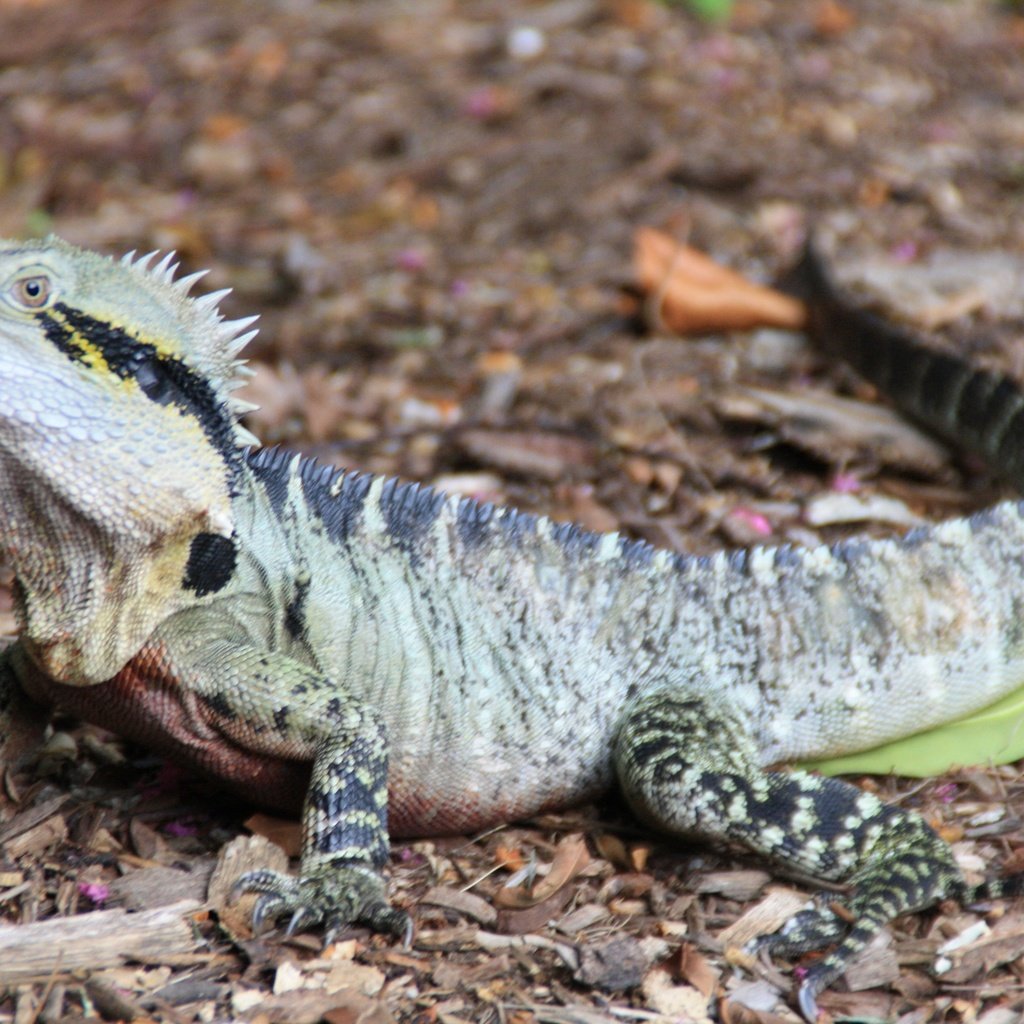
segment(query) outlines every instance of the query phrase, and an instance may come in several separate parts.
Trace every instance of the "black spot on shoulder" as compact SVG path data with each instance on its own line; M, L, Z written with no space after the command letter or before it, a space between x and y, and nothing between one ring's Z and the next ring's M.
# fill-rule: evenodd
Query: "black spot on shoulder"
M286 705L276 708L273 714L274 722L277 729L281 734L286 734L288 727L289 709Z
M236 567L237 555L234 539L211 533L202 533L193 538L183 580L184 587L195 592L199 597L218 592L230 581Z

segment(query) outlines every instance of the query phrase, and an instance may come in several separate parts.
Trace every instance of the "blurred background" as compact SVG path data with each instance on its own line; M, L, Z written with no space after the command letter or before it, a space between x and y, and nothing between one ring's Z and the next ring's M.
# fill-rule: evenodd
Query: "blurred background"
M374 0L370 2L138 0L0 0L0 236L58 234L103 251L176 249L186 270L210 267L209 287L233 287L228 314L262 313L251 426L264 441L298 444L329 461L425 478L604 528L618 525L675 547L746 537L721 521L737 503L790 497L774 491L780 467L797 490L844 466L850 454L795 456L766 420L738 423L715 399L732 382L772 385L828 373L795 337L768 332L682 344L641 328L642 305L631 290L630 254L638 226L653 224L764 281L792 257L811 218L835 246L838 265L898 306L912 278L917 308L982 289L965 314L1000 323L1019 316L1024 176L1024 17L991 0L788 0L690 6L645 0ZM972 346L1002 359L998 329ZM785 510L767 515L770 534L788 536Z

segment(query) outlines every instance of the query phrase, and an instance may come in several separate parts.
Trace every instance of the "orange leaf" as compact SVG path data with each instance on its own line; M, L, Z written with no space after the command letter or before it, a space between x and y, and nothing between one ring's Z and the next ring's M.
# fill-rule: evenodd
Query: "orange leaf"
M681 334L694 334L733 329L739 330L763 326L797 329L805 325L806 313L803 303L776 290L750 282L740 274L720 265L696 249L676 243L669 235L651 228L641 228L636 232L634 250L634 269L640 288L657 299L656 314L669 329Z
M290 858L300 855L302 842L302 831L300 823L290 820L285 820L262 813L256 813L244 822L245 827L255 834L263 837L275 843L283 848Z
M526 864L526 860L520 848L498 845L495 851L495 860L502 867L513 873L523 868Z
M573 834L562 840L557 849L549 873L534 889L533 896L537 902L542 901L570 882L589 864L591 859L583 836L579 834Z
M547 875L536 884L532 890L527 890L523 887L505 887L497 891L492 899L496 906L508 909L521 909L534 906L545 902L572 880L589 864L591 859L582 835L575 834L566 837L559 845Z

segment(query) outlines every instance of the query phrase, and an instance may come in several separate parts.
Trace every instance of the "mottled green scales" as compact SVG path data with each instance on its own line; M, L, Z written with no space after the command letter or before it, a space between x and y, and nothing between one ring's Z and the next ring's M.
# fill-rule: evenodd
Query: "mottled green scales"
M246 374L238 359L252 321L225 322L216 310L220 295L189 298L196 276L175 281L171 259L111 261L54 240L0 244L0 543L15 572L20 639L0 660L0 758L10 760L30 747L55 704L203 770L236 792L276 808L304 807L304 845L298 877L255 871L239 887L261 893L255 916L333 931L352 921L404 936L410 917L388 904L382 873L390 837L465 831L577 802L618 784L639 816L668 835L743 845L791 872L848 884L851 925L826 908L806 908L764 944L785 955L832 945L801 982L800 1008L813 1018L815 997L890 918L948 897L964 900L1018 891L1016 880L968 888L948 849L923 821L837 780L766 770L775 763L864 749L969 714L1024 683L1024 518L1017 502L889 540L858 540L815 549L757 548L694 558L382 478L324 468L287 452L252 450L233 393ZM811 299L815 333L893 391L912 415L984 452L1012 479L1024 480L1024 400L1009 382L924 350L910 338L839 301L810 254L795 278Z

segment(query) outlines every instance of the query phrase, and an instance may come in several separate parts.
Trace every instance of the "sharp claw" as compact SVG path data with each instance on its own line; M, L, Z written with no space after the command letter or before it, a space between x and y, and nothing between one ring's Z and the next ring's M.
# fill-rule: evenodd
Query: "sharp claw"
M809 1024L815 1024L818 1018L819 1010L816 1001L816 994L815 987L806 981L800 987L798 994L798 1005L802 1015Z
M403 948L407 949L411 948L414 932L414 927L412 917L406 914L404 928L402 932L402 944Z
M284 932L285 938L289 938L301 928L306 912L304 908L298 907L293 913Z
M260 898L256 903L252 912L251 921L253 932L259 934L268 919L272 920L280 903L278 898L268 895Z

